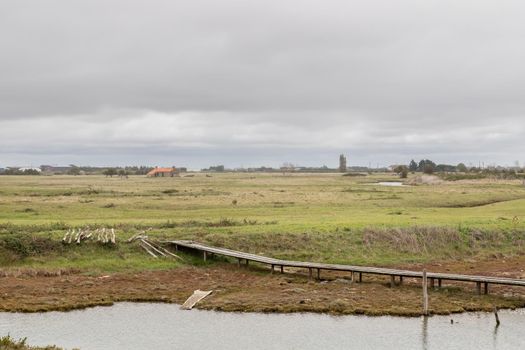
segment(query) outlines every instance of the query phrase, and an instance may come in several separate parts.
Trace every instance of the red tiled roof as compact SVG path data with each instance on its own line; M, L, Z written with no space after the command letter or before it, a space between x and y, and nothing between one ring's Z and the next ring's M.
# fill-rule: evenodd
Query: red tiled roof
M173 168L159 168L161 167L153 169L146 175L154 175L158 173L169 173L177 171Z

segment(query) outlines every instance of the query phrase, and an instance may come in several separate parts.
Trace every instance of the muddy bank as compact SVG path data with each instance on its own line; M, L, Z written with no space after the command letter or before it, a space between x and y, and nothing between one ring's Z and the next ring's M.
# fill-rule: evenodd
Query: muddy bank
M363 283L354 283L347 279L348 275L333 272L322 272L322 281L310 281L302 272L270 275L267 270L239 268L234 264L217 263L207 267L183 267L166 271L151 271L92 276L73 270L64 275L24 273L8 274L0 278L0 310L12 312L31 312L78 309L99 305L109 305L121 301L139 301L181 303L196 289L213 290L213 294L198 305L198 308L227 311L274 312L319 312L337 314L357 314L415 316L421 314L421 289L418 281L406 279L403 285L391 287L387 277L365 276ZM501 308L525 307L525 288L515 288L500 286L491 286L491 294L478 296L474 292L474 284L445 283L442 289L430 290L430 312L434 314L444 314L468 311L492 311L494 306ZM497 259L481 262L457 262L426 265L427 269L437 272L458 272L522 278L525 258L519 257L507 260ZM402 266L418 270L423 266Z

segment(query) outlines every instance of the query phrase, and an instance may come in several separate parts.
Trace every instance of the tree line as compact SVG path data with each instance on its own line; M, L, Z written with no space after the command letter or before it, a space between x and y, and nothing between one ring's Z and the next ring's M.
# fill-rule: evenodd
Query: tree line
M479 167L467 167L463 162L456 165L442 164L438 164L428 159L423 159L418 162L417 163L413 158L408 165L398 165L393 170L402 178L406 178L409 172L413 173L420 172L430 175L436 173L457 173L468 174L467 178L478 177L496 176L503 178L523 178L523 170L518 167L511 168L501 167L489 167L485 168ZM458 177L458 175L454 175L454 177Z
M130 175L145 175L154 168L149 166L137 166L115 167L99 167L79 166L71 165L67 167L62 167L55 170L55 169L47 167L42 167L40 171L33 169L7 168L2 170L0 174L5 175L51 175L49 174L59 175L63 174L68 175L104 175L110 177L117 176L126 177Z

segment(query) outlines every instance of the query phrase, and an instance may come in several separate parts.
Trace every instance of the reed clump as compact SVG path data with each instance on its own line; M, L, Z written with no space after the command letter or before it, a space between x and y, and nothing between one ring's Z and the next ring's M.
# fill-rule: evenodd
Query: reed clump
M21 339L17 340L8 335L6 336L0 337L0 349L5 350L60 350L62 349L55 346L38 347L26 345L26 338Z
M427 254L438 250L456 250L502 246L507 243L512 243L515 245L522 246L524 241L523 232L509 231L470 229L463 230L452 227L413 226L404 228L366 228L363 232L363 245L370 249L381 247L406 253Z

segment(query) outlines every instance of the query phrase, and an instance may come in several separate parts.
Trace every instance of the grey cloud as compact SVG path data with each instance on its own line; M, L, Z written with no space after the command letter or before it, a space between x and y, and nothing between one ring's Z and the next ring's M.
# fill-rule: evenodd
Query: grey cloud
M223 156L233 166L246 163L250 153L274 165L295 159L304 163L322 164L326 155L347 150L351 161L387 163L413 156L438 157L443 161L460 161L462 157L505 163L524 157L519 135L524 132L525 48L525 25L521 18L525 5L519 1L366 1L177 1L35 1L19 0L0 3L0 163L53 159L70 162L80 158L89 163L129 161L135 154L139 163L153 159L173 161L183 153L186 161L201 166Z

